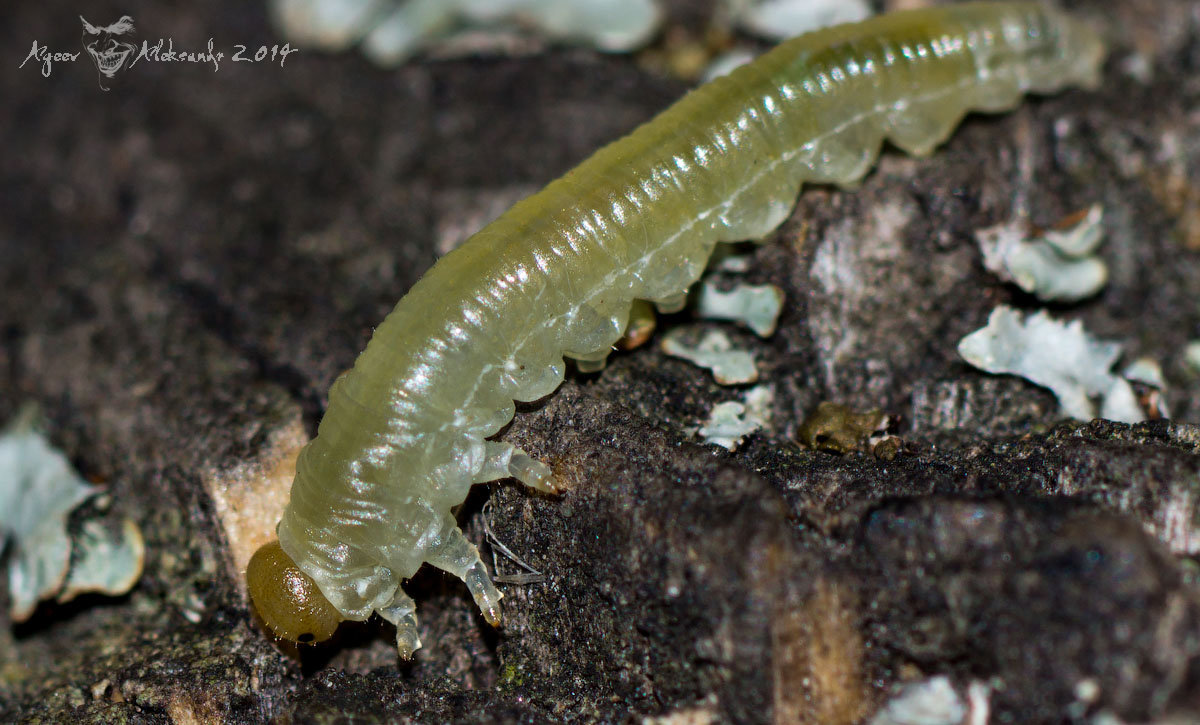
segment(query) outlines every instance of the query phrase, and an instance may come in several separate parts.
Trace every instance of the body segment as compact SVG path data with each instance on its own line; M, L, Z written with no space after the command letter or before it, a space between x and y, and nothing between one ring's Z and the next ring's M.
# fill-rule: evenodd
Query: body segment
M521 202L436 263L381 324L353 368L335 382L317 437L302 451L289 505L279 526L279 544L345 619L365 619L374 612L397 624L400 653L408 656L416 646L414 605L399 586L426 561L463 578L490 621L498 618L498 593L450 513L473 483L513 476L535 488L554 491L549 469L508 444L486 440L512 419L514 401L535 400L553 391L564 378L564 355L596 368L623 332L632 302L643 298L673 308L701 273L716 242L761 238L786 218L803 183L852 184L869 170L885 137L908 152L924 154L946 138L965 112L1010 108L1024 94L1095 82L1102 51L1098 38L1074 21L1036 3L985 3L901 13L820 31L788 41L747 66L694 91L628 136L604 148L540 192Z

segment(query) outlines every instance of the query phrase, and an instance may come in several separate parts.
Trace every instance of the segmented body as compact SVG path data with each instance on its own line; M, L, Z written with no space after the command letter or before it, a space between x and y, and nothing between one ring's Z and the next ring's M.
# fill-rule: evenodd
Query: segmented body
M1008 109L1024 94L1095 82L1103 50L1097 38L1074 20L1036 3L985 3L906 12L811 33L786 42L749 65L698 89L626 137L604 148L540 192L523 201L436 263L387 316L354 366L335 383L317 436L302 453L289 504L278 529L280 545L346 619L363 619L376 611L411 633L413 605L399 587L425 560L464 578L485 611L498 597L472 547L464 541L450 512L474 483L514 475L534 486L548 488L548 469L509 446L486 441L512 418L515 401L535 400L553 391L564 378L564 356L600 362L623 332L631 302L640 297L673 307L703 269L716 242L761 238L786 218L803 182L850 184L867 172L885 138L906 151L922 155L944 140L967 111Z

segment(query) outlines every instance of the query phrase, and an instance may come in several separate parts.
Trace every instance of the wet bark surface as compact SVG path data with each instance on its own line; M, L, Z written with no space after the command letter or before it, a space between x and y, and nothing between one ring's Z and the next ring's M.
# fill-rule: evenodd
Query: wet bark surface
M505 596L505 628L488 628L460 583L429 570L412 580L424 646L412 663L399 663L383 624L347 626L333 643L296 654L278 650L256 625L243 597L238 560L252 522L230 523L260 493L256 486L319 421L327 388L421 271L473 229L677 98L688 86L632 58L557 47L527 56L423 60L386 72L351 54L294 53L284 63L139 63L100 87L89 58L16 68L35 39L52 50L79 51L78 9L56 1L18 7L5 25L0 214L0 421L31 399L47 414L49 438L145 532L146 571L130 595L44 605L24 624L0 615L0 721L215 721L614 722L677 713L708 721L850 723L866 720L903 685L946 674L962 694L980 683L995 722L1084 722L1104 712L1126 721L1200 717L1200 611L1194 555L1200 548L1200 375L1183 362L1184 344L1200 337L1200 18L1185 0L1069 3L1110 37L1114 49L1100 89L1032 100L1006 116L973 117L929 160L888 152L858 190L806 189L793 215L740 275L721 271L722 282L776 283L788 299L776 334L763 340L734 325L667 315L659 326L719 329L756 357L772 420L732 453L697 436L713 405L745 394L650 345L614 356L602 374L574 374L548 399L522 407L502 436L551 464L569 490L552 498L507 482L477 487L459 513L464 528L494 562ZM984 271L972 232L1025 213L1043 227L1095 202L1104 205L1109 284L1095 298L1050 310L1163 366L1170 419L1136 424L1063 422L1052 394L1018 378L986 376L958 359L954 346L1002 303L1033 311L1040 303ZM94 9L93 23L133 15L142 41L171 37L178 49L279 43L258 4L177 8L137 2ZM801 448L794 434L821 400L887 413L900 440L890 448L835 454Z

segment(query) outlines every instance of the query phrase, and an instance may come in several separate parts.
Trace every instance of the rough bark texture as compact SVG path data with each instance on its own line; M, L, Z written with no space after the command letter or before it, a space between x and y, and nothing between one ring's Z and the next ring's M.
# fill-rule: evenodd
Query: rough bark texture
M89 59L16 69L34 39L54 50L79 50L77 7L59 2L14 5L5 24L0 215L0 421L32 398L47 412L51 439L145 531L149 555L141 582L127 597L43 606L29 623L0 627L0 720L41 722L372 721L614 721L679 712L713 721L851 723L869 717L902 683L944 673L961 689L985 682L996 722L1082 722L1103 711L1125 720L1200 719L1200 604L1193 559L1200 546L1200 378L1183 363L1182 348L1200 329L1200 17L1189 0L1069 2L1110 35L1114 48L1102 89L1034 101L1003 117L969 119L944 149L924 161L889 153L857 192L810 188L773 243L756 250L748 281L779 284L788 296L779 332L764 342L734 327L673 316L661 324L719 326L756 355L773 396L773 423L732 454L699 442L694 432L714 403L741 395L653 346L618 355L601 375L573 375L554 396L522 410L504 436L551 463L573 488L553 499L506 484L478 488L460 515L476 542L487 532L545 575L539 583L505 584L506 628L496 633L478 617L463 586L431 571L413 581L425 647L412 664L399 664L383 627L364 625L296 660L277 650L249 617L238 576L223 484L319 418L326 390L397 298L449 243L676 98L686 87L623 58L559 49L527 57L428 61L382 72L354 55L293 54L285 64L141 63L99 88ZM999 303L1034 309L1038 303L984 272L971 232L1025 211L1044 226L1096 201L1104 204L1111 283L1095 299L1053 310L1164 364L1173 421L1061 423L1051 394L1015 378L984 376L959 361L953 347ZM132 14L141 39L173 38L177 49L277 42L257 3L177 7L133 1L89 10L92 23ZM791 441L805 414L825 399L898 416L903 444L894 458L807 451Z

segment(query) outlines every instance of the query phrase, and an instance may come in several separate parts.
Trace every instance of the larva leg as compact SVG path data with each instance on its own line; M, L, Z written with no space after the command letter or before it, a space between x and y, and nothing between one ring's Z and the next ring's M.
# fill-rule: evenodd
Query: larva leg
M602 371L606 367L607 361L607 351L601 356L596 357L590 356L576 359L576 366L580 373L588 374Z
M656 315L652 304L645 300L638 299L633 302L625 332L622 338L614 345L620 350L630 350L638 347L645 343L652 335L656 327Z
M550 467L511 444L495 441L484 441L485 449L485 458L483 466L473 479L474 484L512 477L517 479L527 486L536 490L553 494L560 491Z
M493 626L500 626L501 613L499 603L502 595L493 584L475 546L466 540L453 517L448 515L443 528L444 534L440 545L427 551L425 561L430 564L463 580L484 617Z
M669 314L681 311L686 306L687 292L683 291L655 301L655 306L660 313Z
M396 645L399 656L405 660L410 660L414 652L422 646L417 631L414 600L401 590L398 590L391 606L378 612L382 618L392 623L396 628Z

